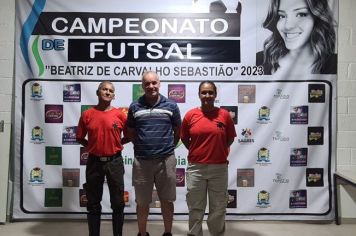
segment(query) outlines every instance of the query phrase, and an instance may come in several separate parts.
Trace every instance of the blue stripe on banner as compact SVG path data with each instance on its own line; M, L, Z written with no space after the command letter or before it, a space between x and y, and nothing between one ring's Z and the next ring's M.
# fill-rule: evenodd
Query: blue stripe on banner
M33 74L32 69L30 63L28 52L28 48L27 47L33 30L46 3L46 0L35 0L35 1L32 7L32 10L29 16L23 26L22 29L20 40L20 47L24 58L27 65Z

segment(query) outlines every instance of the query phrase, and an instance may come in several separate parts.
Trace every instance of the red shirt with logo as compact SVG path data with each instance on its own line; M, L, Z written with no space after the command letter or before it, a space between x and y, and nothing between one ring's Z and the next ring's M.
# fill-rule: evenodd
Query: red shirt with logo
M188 162L204 164L219 164L228 163L227 159L229 152L228 140L234 139L236 135L235 127L232 119L228 111L220 108L215 108L212 112L204 113L198 108L194 108L186 113L181 126L181 139L190 139Z
M111 110L107 111L102 111L98 110L94 107L93 107L82 113L79 121L76 136L79 139L84 139L88 134L88 144L86 147L86 151L90 154L97 156L109 156L113 155L122 150L123 150L123 146L121 142L121 135L123 131L126 135L126 124L127 116L123 112L116 108L112 108Z

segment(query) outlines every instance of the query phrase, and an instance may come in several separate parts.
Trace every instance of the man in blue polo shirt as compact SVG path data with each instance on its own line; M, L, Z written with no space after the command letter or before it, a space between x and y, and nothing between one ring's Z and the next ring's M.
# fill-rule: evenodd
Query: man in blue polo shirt
M133 185L135 189L136 200L137 208L136 206L139 233L138 236L149 236L146 227L149 210L149 205L152 200L152 196L153 186L155 185L160 200L165 230L163 236L171 236L174 207L173 203L176 198L176 159L174 155L174 149L179 140L179 134L181 122L180 112L176 103L168 99L159 93L160 83L159 77L154 71L148 71L143 74L142 79L142 84L145 94L138 99L138 101L132 103L129 108L127 125L129 137L134 145L134 151L135 159L133 165Z

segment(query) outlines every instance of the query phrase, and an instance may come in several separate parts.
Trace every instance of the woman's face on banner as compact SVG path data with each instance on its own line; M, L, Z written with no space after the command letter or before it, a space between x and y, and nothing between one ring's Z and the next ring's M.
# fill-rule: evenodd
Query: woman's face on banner
M289 50L294 50L299 49L307 44L309 40L314 24L314 19L311 13L305 0L280 0L278 12L279 19L277 23L277 28L279 32L285 43L286 48Z

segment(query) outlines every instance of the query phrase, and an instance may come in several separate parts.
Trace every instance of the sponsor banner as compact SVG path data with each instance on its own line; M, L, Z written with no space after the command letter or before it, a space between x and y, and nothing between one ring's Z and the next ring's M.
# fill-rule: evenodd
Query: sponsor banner
M85 218L87 199L83 188L88 153L75 139L80 114L97 103L96 88L103 79L112 81L116 89L116 95L112 105L127 113L129 105L143 95L141 76L147 70L157 71L161 80L160 93L178 104L182 117L191 109L200 106L198 94L199 84L205 80L214 80L217 88L216 106L227 110L234 122L237 136L230 148L227 217L234 219L294 220L333 220L332 184L331 177L335 168L335 154L337 57L336 44L338 13L338 0L294 1L304 6L303 10L297 9L307 23L302 26L303 34L287 31L286 23L295 4L275 4L291 1L253 0L153 0L149 1L135 0L119 4L113 0L78 0L70 3L57 0L16 0L16 59L15 142L19 144L14 150L16 171L13 218ZM180 141L175 150L177 160L175 218L187 220L186 183L187 150ZM133 144L127 143L122 153L125 170L125 212L128 218L136 218L135 192L132 183ZM154 189L150 206L150 219L160 219L160 200ZM108 189L105 181L102 204L103 218L111 211ZM323 17L316 15L314 3L323 9Z

